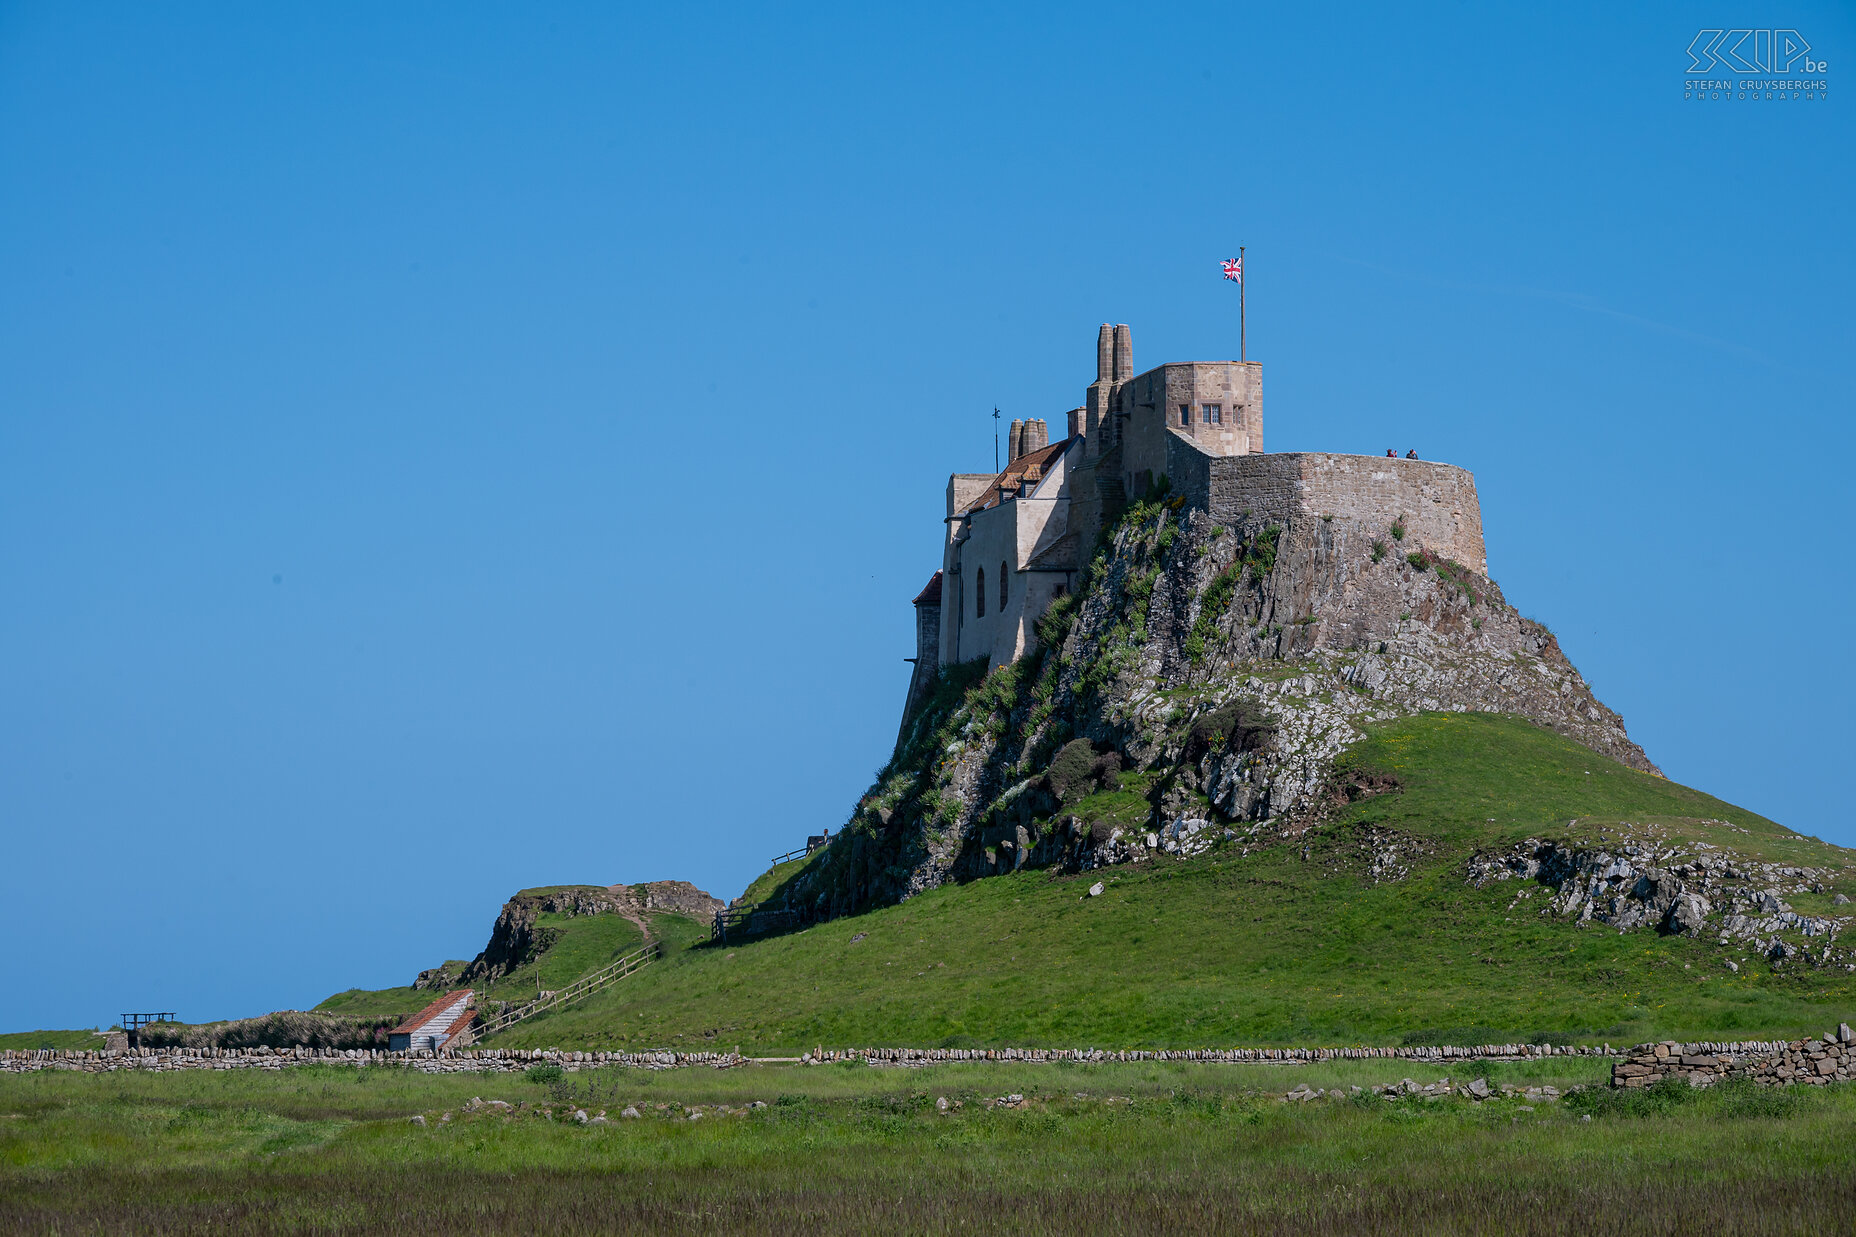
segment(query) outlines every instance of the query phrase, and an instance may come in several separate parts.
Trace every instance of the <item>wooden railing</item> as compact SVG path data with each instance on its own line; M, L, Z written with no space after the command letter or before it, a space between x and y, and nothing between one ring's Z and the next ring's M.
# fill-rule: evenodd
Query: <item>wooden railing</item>
M712 938L726 944L732 932L737 938L759 935L800 926L803 921L801 912L788 909L764 909L755 907L716 911L712 925Z
M481 1038L504 1030L518 1022L543 1012L571 1005L625 978L662 957L664 948L661 942L654 942L622 956L604 968L585 976L564 988L551 992L536 1000L498 1013L486 1018L472 1029L472 1038Z
M807 856L828 845L832 839L831 831L827 830L823 834L811 836L804 847L792 850L774 858L770 863L775 866Z

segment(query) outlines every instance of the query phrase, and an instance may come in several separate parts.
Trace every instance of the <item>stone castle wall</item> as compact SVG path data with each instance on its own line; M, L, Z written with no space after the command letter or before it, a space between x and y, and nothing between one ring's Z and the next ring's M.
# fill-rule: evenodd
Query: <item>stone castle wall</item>
M1289 523L1310 518L1329 518L1370 525L1381 535L1401 518L1407 531L1400 551L1423 548L1486 576L1488 572L1474 474L1456 466L1429 461L1326 453L1295 453L1210 456L1188 440L1174 434L1168 444L1167 475L1175 491L1222 523Z

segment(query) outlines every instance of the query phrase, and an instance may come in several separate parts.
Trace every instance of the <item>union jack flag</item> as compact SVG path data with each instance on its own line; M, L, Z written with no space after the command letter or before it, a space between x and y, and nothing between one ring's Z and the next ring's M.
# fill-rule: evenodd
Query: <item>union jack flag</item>
M1241 285L1243 281L1243 265L1241 257L1225 260L1222 265L1224 278L1237 282Z

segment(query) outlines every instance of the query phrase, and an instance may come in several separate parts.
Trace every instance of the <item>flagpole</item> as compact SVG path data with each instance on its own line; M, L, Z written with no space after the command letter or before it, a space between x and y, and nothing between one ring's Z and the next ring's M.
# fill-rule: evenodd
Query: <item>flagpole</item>
M1242 263L1245 250L1245 246L1240 246L1240 281L1240 363L1247 362L1247 349L1245 311L1245 283Z

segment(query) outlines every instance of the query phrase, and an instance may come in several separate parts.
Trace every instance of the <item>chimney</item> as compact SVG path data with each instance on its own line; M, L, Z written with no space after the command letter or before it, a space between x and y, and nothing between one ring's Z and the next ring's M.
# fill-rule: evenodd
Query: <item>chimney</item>
M1098 344L1098 361L1096 382L1106 383L1112 380L1114 362L1115 328L1105 322L1099 329Z
M1132 355L1131 333L1128 324L1118 324L1113 330L1113 379L1117 382L1129 381L1134 375Z
M1083 419L1086 409L1082 406L1069 411L1067 415L1067 437L1074 438L1082 434Z
M1007 446L1007 464L1013 462L1022 454L1024 421L1020 419L1015 419L1010 423Z
M1027 455L1042 449L1049 444L1048 423L1042 419L1025 420L1023 427L1023 443L1020 455Z

